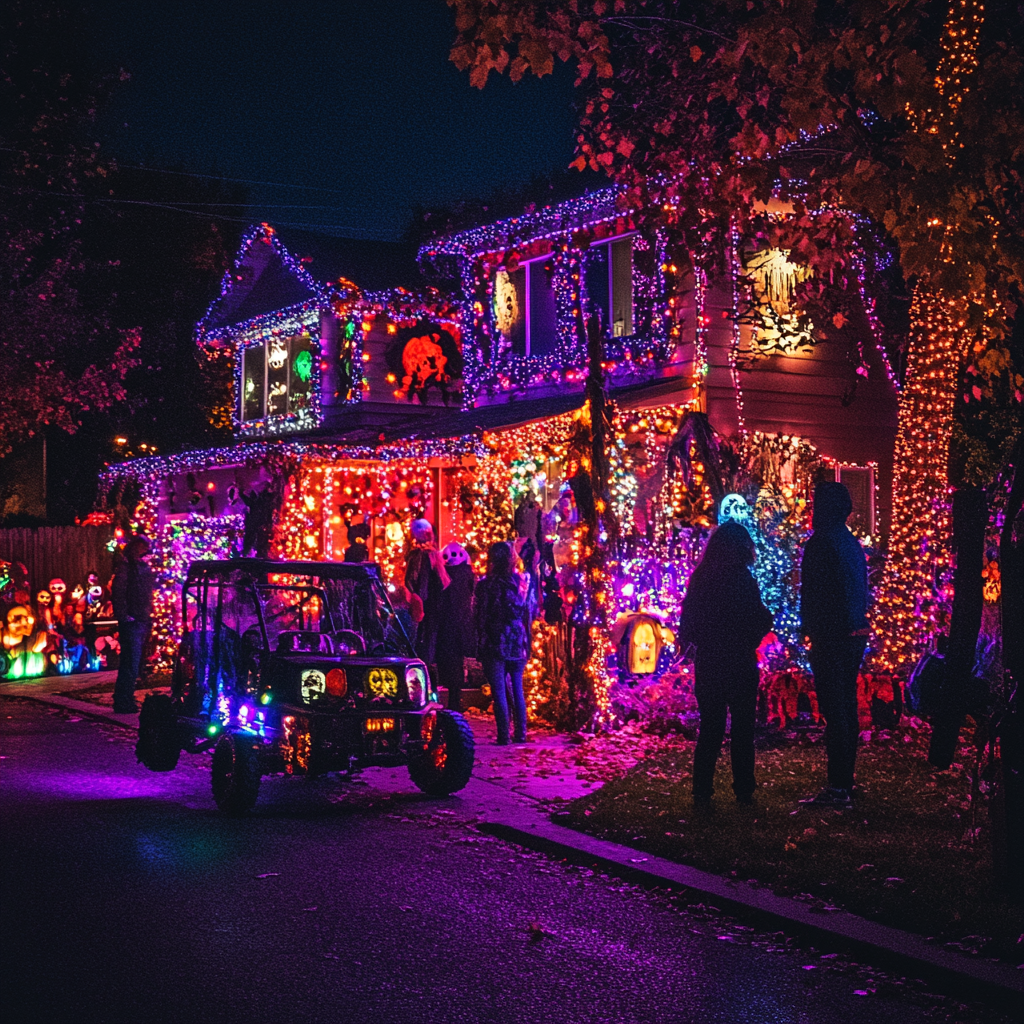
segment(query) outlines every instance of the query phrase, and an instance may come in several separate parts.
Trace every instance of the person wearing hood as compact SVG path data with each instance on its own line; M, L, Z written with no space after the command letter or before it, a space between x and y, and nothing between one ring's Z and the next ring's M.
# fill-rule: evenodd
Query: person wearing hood
M805 546L801 568L801 617L803 633L810 639L810 660L819 707L826 723L825 738L828 766L828 785L817 795L802 802L843 808L851 803L858 736L857 680L869 633L867 616L867 565L864 550L845 524L853 506L848 489L840 482L821 482L815 486L811 536Z
M475 579L468 552L461 544L451 542L440 552L450 580L449 586L442 592L440 616L436 637L435 653L439 686L448 690L448 710L462 711L462 691L465 681L465 657L475 654L475 639L472 612Z
M146 641L150 632L155 584L154 572L146 562L151 550L148 538L140 534L133 537L125 545L124 558L114 574L111 588L114 613L118 621L118 636L121 648L120 662L114 690L114 712L132 715L139 710L134 694Z
M710 806L715 768L724 738L727 715L731 712L730 750L734 792L738 803L751 804L755 787L754 731L759 677L756 648L773 626L773 617L763 604L757 584L750 571L756 556L755 544L746 529L735 521L726 521L711 534L702 556L689 581L682 608L679 636L682 651L694 645L695 692L701 717L693 767L693 796L695 806Z

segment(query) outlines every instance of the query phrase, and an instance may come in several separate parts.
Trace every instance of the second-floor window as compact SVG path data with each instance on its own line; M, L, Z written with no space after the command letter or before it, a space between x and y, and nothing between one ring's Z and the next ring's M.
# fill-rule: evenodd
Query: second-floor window
M245 423L273 417L298 416L310 406L315 353L313 338L307 333L284 338L274 337L243 351L241 418Z
M590 315L599 315L605 331L613 337L630 337L634 332L633 285L633 235L593 244L587 256L585 278Z
M553 279L552 257L548 256L521 264L514 270L499 270L495 279L494 300L495 319L499 331L513 354L523 356L541 356L555 353L557 346L557 315Z

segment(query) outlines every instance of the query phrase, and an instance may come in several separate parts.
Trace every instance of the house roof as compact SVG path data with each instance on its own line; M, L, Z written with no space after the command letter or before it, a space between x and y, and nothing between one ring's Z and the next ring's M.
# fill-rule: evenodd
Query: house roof
M270 224L262 223L251 228L245 235L232 268L225 273L220 296L211 304L196 330L197 339L214 340L223 328L253 320L265 315L305 302L319 302L322 298L322 289L305 268L285 247Z

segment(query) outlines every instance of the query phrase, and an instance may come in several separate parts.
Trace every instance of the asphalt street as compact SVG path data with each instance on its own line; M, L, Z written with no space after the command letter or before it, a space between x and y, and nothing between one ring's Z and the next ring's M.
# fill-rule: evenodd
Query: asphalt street
M207 1022L338 1024L342 1022L716 1022L900 1022L982 1019L955 1004L802 948L779 934L760 934L716 913L515 847L476 831L466 802L376 789L372 770L353 780L265 779L256 813L240 821L218 813L210 793L208 756L186 757L173 774L152 774L135 762L131 733L24 701L0 699L0 815L2 874L0 998L5 1021L92 1024Z

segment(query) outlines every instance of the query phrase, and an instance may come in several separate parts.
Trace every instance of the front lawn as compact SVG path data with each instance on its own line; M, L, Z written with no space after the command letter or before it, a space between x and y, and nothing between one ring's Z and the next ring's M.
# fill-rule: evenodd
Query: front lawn
M812 901L824 909L832 906L954 944L967 951L1018 963L1022 958L1022 913L992 889L989 825L984 808L970 809L970 747L961 747L962 762L945 772L936 772L926 761L928 729L913 722L889 733L876 731L859 752L857 778L864 791L851 811L804 809L796 800L819 790L824 781L825 752L819 734L810 734L757 752L758 791L754 808L737 805L731 793L727 746L719 760L714 809L695 812L690 792L693 743L680 741L658 750L600 790L574 801L560 821L578 830L722 875L756 880L781 894Z

